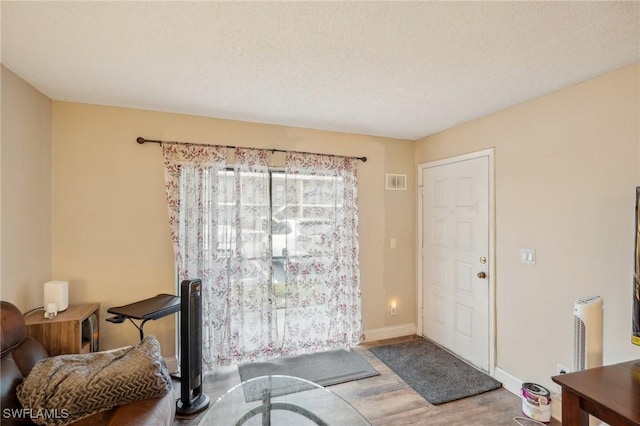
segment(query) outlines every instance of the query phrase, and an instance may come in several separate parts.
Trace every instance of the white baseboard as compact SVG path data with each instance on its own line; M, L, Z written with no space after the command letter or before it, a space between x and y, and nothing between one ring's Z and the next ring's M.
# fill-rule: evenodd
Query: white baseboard
M367 342L386 339L407 336L416 334L416 323L409 323L400 325L374 329L366 330L364 331L365 337L365 341Z
M375 329L365 330L365 341L372 341L407 336L414 335L416 332L416 323L409 323L400 325ZM167 365L167 369L171 374L178 372L179 368L177 357L165 357L164 359Z
M494 378L502 383L504 388L516 395L520 397L521 395L522 384L523 382L514 376L498 367L495 367Z
M494 373L494 378L502 383L504 388L521 398L521 394L523 381L498 367L496 367ZM562 415L560 394L551 389L549 389L552 395L552 399L551 416L561 422Z
M164 359L167 366L167 368L170 374L174 374L178 372L179 368L178 367L178 361L176 357L172 357L165 357Z

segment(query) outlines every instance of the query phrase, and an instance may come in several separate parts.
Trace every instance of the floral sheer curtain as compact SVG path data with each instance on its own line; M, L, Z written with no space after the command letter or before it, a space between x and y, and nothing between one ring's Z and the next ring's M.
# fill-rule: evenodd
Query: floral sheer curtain
M286 203L298 207L284 210L296 218L312 218L310 227L322 228L322 232L309 232L310 236L301 235L298 239L295 252L288 256L286 274L286 308L281 353L288 354L319 351L341 346L355 345L364 339L361 320L361 294L359 264L358 225L358 200L356 158L302 154L292 152L287 154L285 176ZM302 241L307 243L305 250L299 249Z
M169 211L169 222L172 242L174 247L175 261L179 279L199 278L204 282L211 282L219 265L220 261L211 250L217 246L216 230L220 216L217 203L218 193L224 190L224 181L220 173L226 166L226 150L221 148L199 145L172 143L162 143L165 175L166 194Z
M227 170L226 148L191 144L163 143L166 191L178 279L200 278L203 284L203 362L206 369L212 369L216 365L227 365L243 361L271 358L277 350L277 333L272 302L271 255L263 239L265 224L255 218L269 217L269 178L266 151L236 149L236 164L233 170Z
M214 333L208 340L215 342L205 357L205 364L211 368L215 365L228 365L248 361L257 361L272 358L277 352L278 339L275 318L275 306L273 302L273 289L271 271L271 253L267 245L268 223L266 219L270 217L270 188L268 162L269 151L237 148L235 152L235 163L232 176L226 178L233 183L221 201L226 207L231 233L235 235L233 250L228 251L226 259L228 264L220 270L212 287L212 297L204 304L216 307L217 314L209 327Z
M203 364L209 371L216 366L268 359L283 354L294 354L356 344L364 339L361 323L356 159L343 157L287 153L285 173L279 172L279 194L273 193L274 177L268 166L269 151L236 148L232 169L228 165L225 147L177 143L163 143L166 191L178 279L200 278L203 284ZM284 250L276 254L271 227L277 223L305 226L300 234L288 234ZM273 271L278 266L279 278L275 280Z

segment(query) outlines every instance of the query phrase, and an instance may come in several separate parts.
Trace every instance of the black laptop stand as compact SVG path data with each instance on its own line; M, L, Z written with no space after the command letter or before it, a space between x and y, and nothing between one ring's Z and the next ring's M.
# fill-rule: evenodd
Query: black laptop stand
M180 301L180 297L167 294L158 294L157 296L130 304L124 306L109 308L107 312L116 316L106 318L107 321L118 324L123 322L128 319L139 331L141 341L144 337L143 327L145 323L150 320L154 320L179 312L181 306ZM140 320L140 325L133 320Z

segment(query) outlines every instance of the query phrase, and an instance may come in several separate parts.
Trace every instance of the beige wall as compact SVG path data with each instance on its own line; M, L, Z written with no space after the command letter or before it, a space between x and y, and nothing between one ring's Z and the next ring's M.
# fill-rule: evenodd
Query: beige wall
M41 283L49 279L70 279L70 302L98 302L102 303L101 342L104 349L137 341L137 331L130 325L105 323L106 309L163 292L174 293L173 260L166 219L160 147L135 144L136 137L303 150L369 157L369 161L359 164L361 253L364 329L373 330L415 322L415 173L417 164L495 146L496 194L497 366L522 379L549 385L557 361L571 366L571 309L576 298L598 293L605 299L605 359L607 363L640 356L638 349L630 344L630 276L633 266L633 187L640 183L639 69L636 65L460 126L414 143L406 141L145 111L59 102L52 102L2 67L1 246L2 299L15 302L22 310L42 304ZM165 356L174 355L174 319L168 318L150 323L144 329L160 338ZM384 173L408 173L409 189L405 192L384 191ZM519 247L536 247L538 264L530 267L519 263ZM398 316L389 316L389 300L398 299ZM390 249L391 238L397 238L398 248Z
M631 326L631 290L633 267L634 188L640 179L639 90L640 67L635 65L465 124L421 140L416 143L416 164L495 146L497 347L497 366L519 379L551 386L550 376L556 373L556 363L572 366L572 309L576 298L600 294L604 300L604 361L608 363L640 357L640 348L630 344ZM519 263L520 247L531 247L537 250L537 264L532 266Z
M0 162L0 214L1 218L0 233L0 296L2 300L10 301L24 311L43 305L43 283L51 279L51 101L4 66L1 66L1 120L2 124Z
M391 193L384 190L384 173L407 173L410 182L414 182L414 142L156 112L58 102L53 103L53 271L57 279L70 279L70 299L74 302L101 302L103 319L108 307L117 306L159 294L175 292L173 257L167 222L161 150L156 144L137 145L136 136L156 139L288 149L368 157L368 162L358 164L360 208L361 268L364 328L368 330L415 322L415 187L411 186L408 191ZM105 349L133 342L137 339L136 329L129 324L117 325L101 321L101 344ZM174 318L166 318L146 324L145 331L159 336L164 356L172 356L174 349ZM393 297L398 298L398 316L389 316L388 301ZM390 236L398 239L398 249L388 249Z

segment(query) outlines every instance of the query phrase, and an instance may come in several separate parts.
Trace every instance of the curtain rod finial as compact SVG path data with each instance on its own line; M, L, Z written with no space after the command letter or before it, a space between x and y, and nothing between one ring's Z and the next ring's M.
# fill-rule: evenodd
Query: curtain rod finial
M143 144L145 143L145 139L142 137L138 137L136 140L138 144Z
M367 158L368 157L365 156L361 157L361 161L364 162L368 161L367 160Z

